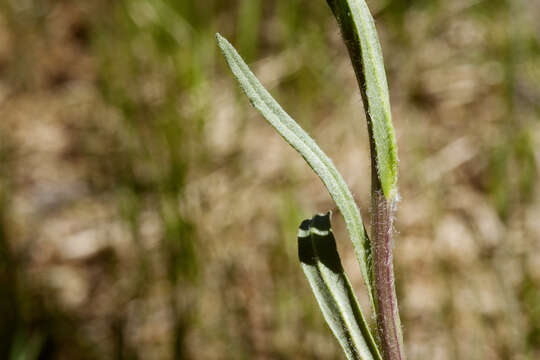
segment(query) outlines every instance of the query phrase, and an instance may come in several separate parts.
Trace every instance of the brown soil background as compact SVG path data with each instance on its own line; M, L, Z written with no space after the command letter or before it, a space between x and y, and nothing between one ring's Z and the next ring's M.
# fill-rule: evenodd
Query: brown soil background
M367 224L369 211L369 152L361 100L339 31L324 1L195 0L133 0L113 1L6 0L0 3L0 334L0 359L342 359L340 349L323 321L297 260L295 234L301 219L335 207L319 180L251 106L240 92L216 47L214 35L218 30L237 47L269 90L331 157L353 191ZM398 293L409 359L540 359L540 197L537 171L540 160L540 3L534 0L374 1L367 1L374 14L384 52L399 150L401 200L396 217L395 255ZM333 219L341 257L362 302L366 304L365 288L339 213Z

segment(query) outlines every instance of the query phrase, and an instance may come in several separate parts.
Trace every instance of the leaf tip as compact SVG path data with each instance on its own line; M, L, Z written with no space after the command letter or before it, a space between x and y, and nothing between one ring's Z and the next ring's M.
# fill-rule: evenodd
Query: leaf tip
M230 45L226 38L222 36L218 31L215 36L219 47L223 50L224 50L227 45Z
M218 31L215 35L218 45L222 45L221 44L223 41L224 38Z

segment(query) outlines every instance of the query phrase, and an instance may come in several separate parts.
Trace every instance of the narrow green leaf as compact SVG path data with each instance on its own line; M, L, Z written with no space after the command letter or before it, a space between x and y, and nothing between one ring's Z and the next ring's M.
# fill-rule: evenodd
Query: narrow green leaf
M372 146L375 151L375 157L378 180L382 188L385 198L391 202L397 199L398 194L397 189L398 166L397 147L392 122L388 89L381 48L378 38L373 18L365 1L361 0L326 0L335 16L339 25L351 59L358 81L364 104Z
M305 274L311 286L325 319L344 351L348 359L360 359L364 360L381 359L376 344L362 313L349 281L342 266L337 250L335 241L330 224L330 213L323 215L316 215L310 220L304 220L300 226L298 234L298 249L300 261Z
M351 193L342 177L335 167L332 162L313 140L280 106L260 83L231 44L221 35L216 34L218 44L222 51L229 66L240 85L252 104L291 146L298 151L323 182L331 196L340 210L345 220L350 238L353 244L370 297L373 305L372 291L369 279L367 263L369 253L366 246L369 242L358 208Z

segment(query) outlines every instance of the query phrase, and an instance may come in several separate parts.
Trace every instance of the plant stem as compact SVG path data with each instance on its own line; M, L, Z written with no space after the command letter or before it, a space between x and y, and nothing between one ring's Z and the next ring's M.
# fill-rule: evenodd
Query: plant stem
M372 181L371 248L371 285L377 322L377 330L380 347L384 360L404 360L405 356L395 286L392 247L392 229L393 213L397 196L397 154L389 101L388 89L381 50L373 19L364 0L326 0L332 10L340 27L342 36L347 47L360 89L367 121L370 142Z
M375 142L372 128L373 124L367 110L366 115L368 122L368 131L370 142L371 172L372 181L371 198L371 228L372 280L373 298L375 302L375 308L378 338L382 355L384 360L406 360L404 349L401 324L395 287L395 280L393 260L393 225L395 206L394 200L387 200L383 193L378 174ZM364 99L364 108L368 109L368 105ZM362 99L366 98L363 93Z
M395 289L395 281L393 265L392 232L393 208L393 204L389 204L380 189L372 189L372 233L373 281L374 296L376 309L377 331L384 360L404 360L405 356L403 346L402 333L397 300Z

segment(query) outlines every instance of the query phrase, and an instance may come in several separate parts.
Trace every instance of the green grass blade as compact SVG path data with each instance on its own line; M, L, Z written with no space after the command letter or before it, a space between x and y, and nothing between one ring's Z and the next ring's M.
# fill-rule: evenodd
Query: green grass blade
M339 25L353 65L361 91L369 129L372 147L375 151L375 162L378 179L386 199L392 202L397 199L398 194L397 189L398 167L397 147L391 115L387 81L384 66L382 52L373 20L368 7L364 0L326 0L335 16Z
M381 359L375 342L369 330L351 286L342 266L337 250L335 240L330 225L330 213L323 215L316 215L310 220L304 220L300 226L298 236L298 249L300 261L305 274L311 286L325 319L344 351L348 359L360 359L364 360Z
M372 291L367 267L368 257L369 241L362 222L360 214L353 197L344 180L331 161L308 134L288 115L261 84L231 44L221 35L217 34L218 44L222 51L229 66L240 85L252 104L291 146L298 151L323 182L342 214L345 220L349 235L354 247L356 256L360 264L361 270L373 305Z

